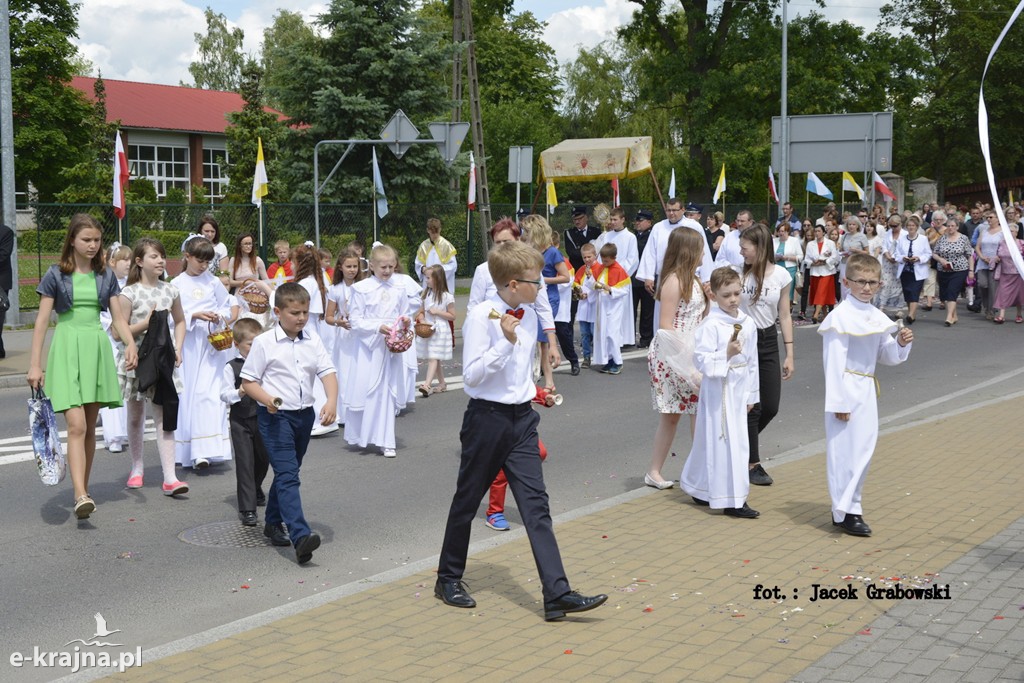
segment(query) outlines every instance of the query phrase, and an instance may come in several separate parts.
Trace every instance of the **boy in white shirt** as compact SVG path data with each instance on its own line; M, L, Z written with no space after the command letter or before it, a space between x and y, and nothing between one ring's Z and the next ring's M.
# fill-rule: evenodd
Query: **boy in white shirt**
M595 608L606 601L607 595L583 596L569 587L553 530L538 446L539 417L530 405L537 392L532 380L532 356L536 345L537 317L528 304L535 302L541 286L542 256L534 249L517 241L494 247L488 255L488 266L497 289L496 297L479 304L468 313L463 328L464 390L470 397L461 432L462 453L456 491L452 501L439 560L435 596L452 607L472 608L477 606L462 580L466 563L472 523L481 500L500 470L505 471L530 541L543 590L545 619L550 621Z
M712 298L716 305L696 330L694 364L703 376L699 393L698 410L693 445L680 479L680 486L699 505L720 509L728 516L750 519L756 518L761 514L746 503L750 487L748 470L749 442L747 431L747 414L759 400L759 385L756 326L751 318L740 310L741 282L739 274L729 266L714 270L710 279Z
M298 564L308 564L321 541L318 534L311 531L303 513L299 491L299 472L310 438L310 433L315 417L313 407L313 383L318 376L328 398L318 417L322 425L332 425L336 419L337 379L329 354L318 336L303 332L309 313L309 293L297 283L284 283L276 289L274 312L279 323L271 330L256 337L240 373L244 393L257 402L257 422L275 477L267 500L264 534L277 546L294 545ZM282 522L287 525L287 533L282 527Z
M583 357L582 367L587 368L591 367L591 357L593 352L594 324L596 320L596 297L592 295L593 279L591 272L592 267L597 260L597 251L593 243L586 243L580 249L584 264L579 270L575 272L574 290L577 294L578 302L576 317L579 324Z
M851 293L822 322L817 332L822 335L826 399L824 404L828 485L832 502L832 522L846 533L857 536L869 536L872 529L863 521L861 500L864 483L878 437L877 382L874 374L877 361L889 366L901 363L909 357L913 334L909 328L901 328L895 338L891 335L899 327L871 303L881 283L881 265L872 255L856 253L849 257L844 284Z

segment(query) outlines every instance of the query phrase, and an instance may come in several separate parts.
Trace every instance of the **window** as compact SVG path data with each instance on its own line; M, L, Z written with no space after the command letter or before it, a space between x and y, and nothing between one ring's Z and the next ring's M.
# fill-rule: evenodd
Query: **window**
M203 182L208 199L219 199L223 198L228 179L221 168L221 162L227 162L228 158L226 150L203 148Z
M172 147L153 145L130 145L128 147L128 161L132 177L149 179L153 182L158 197L165 197L169 188L177 187L188 193L190 189L189 182L189 155L187 147Z

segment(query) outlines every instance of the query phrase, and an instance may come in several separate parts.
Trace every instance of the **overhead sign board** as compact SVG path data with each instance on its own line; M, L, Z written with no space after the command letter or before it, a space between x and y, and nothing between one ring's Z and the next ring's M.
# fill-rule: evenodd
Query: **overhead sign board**
M790 173L827 172L887 172L892 170L893 116L891 112L795 116L789 117L789 143L788 169ZM771 161L773 168L781 169L781 117L772 117L772 148Z
M401 158L419 136L419 131L408 117L399 108L382 130L380 136L381 141L389 142L388 146L397 158Z
M533 146L511 146L509 150L508 179L508 183L519 183L523 184L530 183L533 178Z

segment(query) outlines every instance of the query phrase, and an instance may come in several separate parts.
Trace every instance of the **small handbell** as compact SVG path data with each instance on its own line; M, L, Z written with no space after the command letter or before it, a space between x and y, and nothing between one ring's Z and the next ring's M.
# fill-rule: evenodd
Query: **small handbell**
M502 318L502 314L497 311L497 310L492 308L488 314L488 318L492 320L499 320Z
M730 341L736 341L739 335L743 328L742 324L733 324L734 331Z

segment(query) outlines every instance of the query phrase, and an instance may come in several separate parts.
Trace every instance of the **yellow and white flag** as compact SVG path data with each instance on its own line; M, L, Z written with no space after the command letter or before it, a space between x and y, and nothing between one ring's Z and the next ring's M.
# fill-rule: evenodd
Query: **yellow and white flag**
M558 206L558 202L554 182L548 180L546 194L549 213L554 211L554 209Z
M262 198L268 194L268 179L266 170L261 138L258 138L258 153L253 182L251 202L260 208L262 202Z
M861 200L864 198L864 190L857 184L852 175L848 172L843 172L843 192L855 192Z
M720 197L726 192L726 187L725 164L723 163L719 180L713 196L712 204L718 204Z

